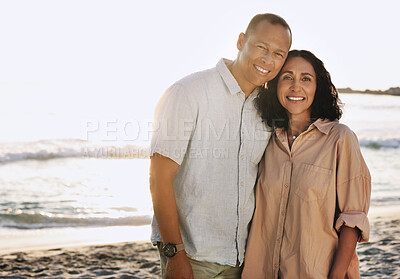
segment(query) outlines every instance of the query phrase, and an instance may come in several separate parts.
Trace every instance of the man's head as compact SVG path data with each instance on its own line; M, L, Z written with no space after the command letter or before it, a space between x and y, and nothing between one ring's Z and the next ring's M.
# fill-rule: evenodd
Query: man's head
M231 68L233 74L242 90L247 94L254 90L258 86L262 85L271 80L277 75L285 61L291 45L292 38L290 28L284 19L274 14L260 14L253 17L248 26L245 33L240 33L237 43L238 55Z
M287 22L281 17L277 15L269 13L266 13L262 14L258 14L252 18L244 34L247 38L255 30L257 26L261 21L265 20L273 25L280 25L287 29L289 31L290 37L290 47L292 43L292 35L291 30Z

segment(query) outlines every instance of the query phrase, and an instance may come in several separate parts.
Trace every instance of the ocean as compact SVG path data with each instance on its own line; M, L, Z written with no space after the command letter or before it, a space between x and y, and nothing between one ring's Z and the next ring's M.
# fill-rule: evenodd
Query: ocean
M149 166L148 151L149 140L127 135L123 141L103 140L90 140L82 131L91 127L86 119L71 118L67 115L59 115L52 113L26 113L2 112L0 123L1 132L0 139L0 253L14 250L42 248L50 246L99 243L149 239L152 206L148 182L148 170ZM348 125L358 136L362 152L372 175L372 197L370 213L376 214L400 207L400 180L398 174L400 167L400 97L357 94L340 94L344 107L344 115L341 122ZM134 132L133 122L122 125L126 128L130 126ZM36 123L38 128L33 128L30 123ZM75 129L70 126L80 126Z

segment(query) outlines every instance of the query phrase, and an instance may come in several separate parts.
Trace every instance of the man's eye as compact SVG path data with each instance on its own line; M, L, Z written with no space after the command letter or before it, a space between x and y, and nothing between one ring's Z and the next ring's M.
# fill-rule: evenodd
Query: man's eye
M264 46L260 45L256 46L260 49L265 50L266 48Z
M283 58L284 57L282 53L276 53L276 55Z
M303 80L306 81L310 81L312 80L308 77L304 77Z

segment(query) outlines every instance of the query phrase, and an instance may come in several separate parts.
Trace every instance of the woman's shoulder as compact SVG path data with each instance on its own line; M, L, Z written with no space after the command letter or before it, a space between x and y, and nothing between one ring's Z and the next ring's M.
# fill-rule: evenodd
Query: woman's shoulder
M338 121L332 121L332 127L330 133L330 135L335 137L339 140L348 141L358 143L358 139L355 133L350 127L345 124L341 123Z
M328 119L319 119L313 123L315 127L316 127L323 133L329 135L340 135L344 134L353 133L353 131L346 125L341 123L337 120L332 121Z
M357 138L354 132L350 127L345 124L339 122L338 120L332 121L328 119L318 119L314 124L320 131L329 137L332 137L337 139L338 140L346 138L353 139L357 139Z
M342 123L338 121L332 121L332 131L339 134L343 134L354 133L352 129L348 126L347 125Z

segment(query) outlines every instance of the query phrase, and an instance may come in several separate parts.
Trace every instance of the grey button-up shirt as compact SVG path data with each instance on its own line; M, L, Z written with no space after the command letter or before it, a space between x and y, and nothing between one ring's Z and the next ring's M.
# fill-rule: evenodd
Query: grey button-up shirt
M254 100L258 92L256 89L247 99L222 58L214 68L187 76L170 87L161 99L156 109L151 148L151 154L158 153L171 159L180 165L174 180L174 185L180 228L187 255L196 260L235 266L238 260L242 264L248 231L248 226L254 210L254 189L259 163L271 134L261 119L254 106ZM154 217L153 217L151 242L162 241Z

